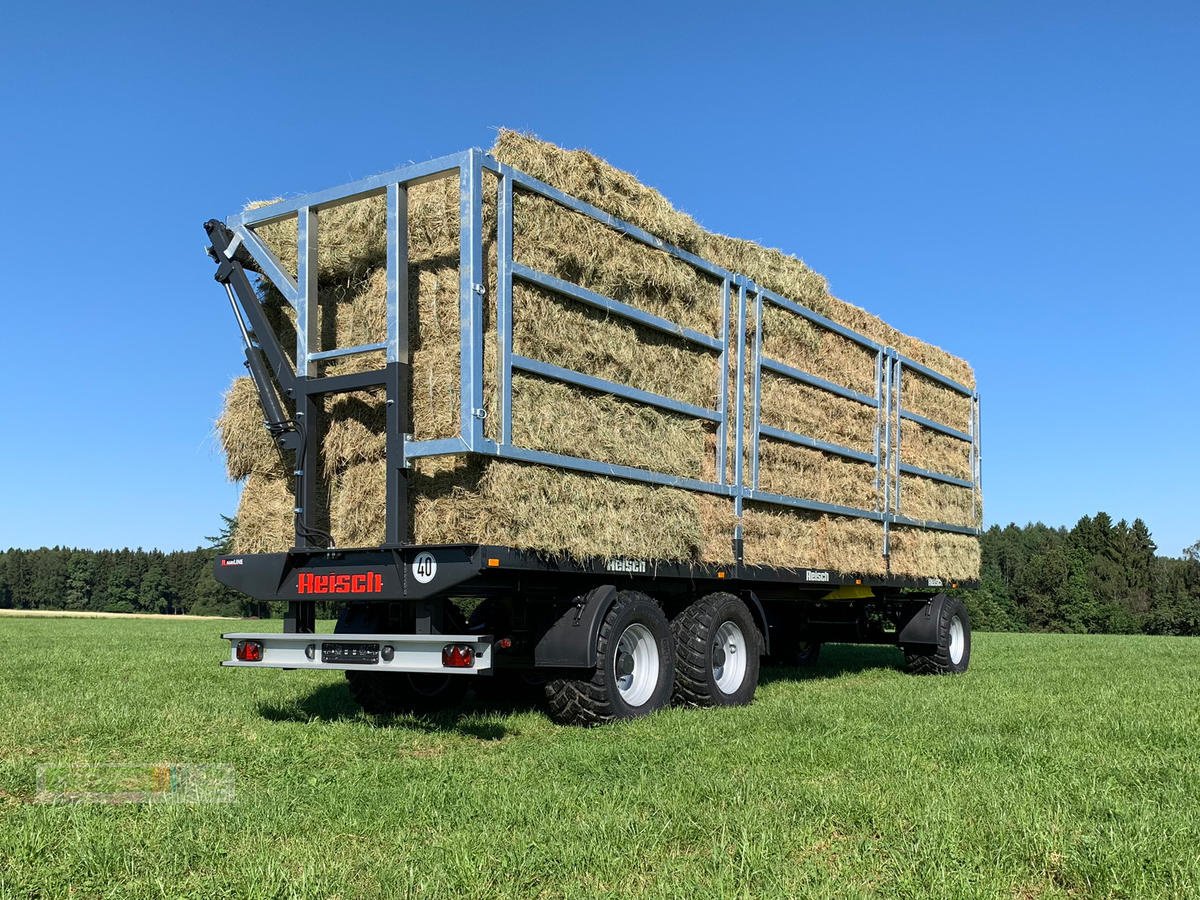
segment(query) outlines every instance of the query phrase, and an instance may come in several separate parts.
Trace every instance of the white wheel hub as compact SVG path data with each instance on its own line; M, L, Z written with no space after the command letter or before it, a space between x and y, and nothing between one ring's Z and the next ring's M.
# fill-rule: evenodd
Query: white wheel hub
M745 637L739 626L734 621L725 621L717 629L714 635L712 647L712 674L716 686L723 694L732 694L743 684L747 666L747 645Z
M624 630L618 640L614 662L614 677L618 692L624 702L633 707L641 706L649 700L657 687L659 679L659 652L657 644L651 631L642 623L632 623Z
M949 657L952 664L957 665L961 663L965 652L966 643L965 628L960 617L956 615L951 618L949 633Z

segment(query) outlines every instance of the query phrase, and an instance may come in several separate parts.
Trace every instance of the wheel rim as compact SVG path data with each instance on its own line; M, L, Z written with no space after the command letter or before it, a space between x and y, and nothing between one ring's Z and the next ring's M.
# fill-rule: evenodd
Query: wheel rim
M745 676L747 664L746 638L740 628L734 621L726 621L719 626L714 636L712 647L712 672L715 685L723 694L731 694L741 686Z
M654 692L659 680L659 653L657 644L651 631L644 624L632 623L622 633L617 644L617 651L614 657L614 677L619 695L627 705L635 707L645 704Z
M960 617L956 615L951 619L949 633L949 655L951 663L956 665L961 663L965 650L965 629Z

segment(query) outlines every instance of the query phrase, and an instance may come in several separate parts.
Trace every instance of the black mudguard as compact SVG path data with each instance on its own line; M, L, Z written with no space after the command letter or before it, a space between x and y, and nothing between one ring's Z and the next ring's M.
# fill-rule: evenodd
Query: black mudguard
M602 585L579 597L542 636L536 645L534 653L535 666L559 668L594 668L597 664L597 646L600 627L618 592L614 585Z
M897 642L900 646L915 645L938 645L938 626L943 605L950 598L945 593L939 593L929 599L919 607L899 632Z

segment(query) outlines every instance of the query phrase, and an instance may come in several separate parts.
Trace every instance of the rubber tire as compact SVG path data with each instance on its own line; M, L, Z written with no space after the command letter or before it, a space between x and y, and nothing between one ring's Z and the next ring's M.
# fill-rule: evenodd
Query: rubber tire
M793 663L796 667L809 669L815 668L818 664L822 647L822 643L818 641L807 641L801 640L796 643L793 659Z
M471 676L346 670L345 675L351 695L364 711L373 715L426 714L454 706L462 701L470 685ZM343 610L335 627L335 633L368 634L381 633L381 628L374 610L355 605L349 605ZM455 612L448 610L451 621L451 628L455 627Z
M971 651L971 631L970 618L964 605L957 598L946 597L941 606L937 628L938 644L934 647L904 648L906 672L918 675L958 674L965 672L969 666ZM952 663L950 656L950 630L952 621L955 617L959 618L963 626L965 644L962 656L958 663Z
M602 621L596 646L598 663L584 678L554 678L546 684L545 693L551 717L562 725L594 726L644 716L669 705L674 684L675 668L674 642L669 623L661 608L649 597L637 591L623 591L617 593ZM658 682L649 700L634 708L623 701L615 685L616 675L615 667L617 642L627 627L638 622L650 631L657 645L659 660Z
M749 609L738 597L728 593L714 593L696 600L676 616L672 623L676 649L676 674L673 700L677 705L697 707L736 706L749 704L753 699L758 684L763 644L763 638ZM734 692L726 693L717 686L712 669L712 642L717 629L727 621L732 621L740 628L747 644L746 671L742 682Z

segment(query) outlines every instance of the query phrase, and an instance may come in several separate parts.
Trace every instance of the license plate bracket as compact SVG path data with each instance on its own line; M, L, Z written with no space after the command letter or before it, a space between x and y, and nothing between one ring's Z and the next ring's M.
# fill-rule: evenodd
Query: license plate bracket
M338 642L321 642L321 663L336 664L362 664L371 665L378 664L380 645L376 643Z

